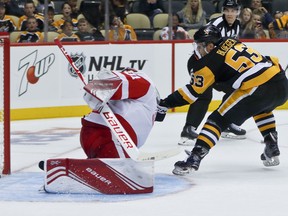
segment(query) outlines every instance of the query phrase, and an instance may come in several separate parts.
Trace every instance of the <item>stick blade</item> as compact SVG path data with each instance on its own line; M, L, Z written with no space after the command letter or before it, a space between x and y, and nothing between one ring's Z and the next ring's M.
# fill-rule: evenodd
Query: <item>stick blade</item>
M166 159L177 155L182 151L181 148L173 148L168 150L157 152L149 152L151 153L144 152L140 152L140 153L137 159L139 161L143 161L156 160L154 161Z

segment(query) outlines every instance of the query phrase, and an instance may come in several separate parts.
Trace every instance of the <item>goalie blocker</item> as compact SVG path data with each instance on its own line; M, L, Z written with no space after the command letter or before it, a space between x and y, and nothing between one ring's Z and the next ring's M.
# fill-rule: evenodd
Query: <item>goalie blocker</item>
M49 160L39 162L39 167L45 171L45 177L44 190L49 193L70 193L93 194L135 194L152 193L154 184L154 161L136 162L131 159L124 158L120 159L75 159L61 158L59 159L47 159Z

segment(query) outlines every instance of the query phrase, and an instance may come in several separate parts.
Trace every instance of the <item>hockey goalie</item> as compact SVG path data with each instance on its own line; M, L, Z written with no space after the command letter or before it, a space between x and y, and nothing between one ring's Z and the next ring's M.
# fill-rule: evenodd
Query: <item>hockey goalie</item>
M146 74L129 68L119 72L113 72L104 68L96 75L95 79L84 86L85 91L84 99L92 111L81 119L82 126L80 134L80 141L82 148L87 156L87 159L71 159L67 158L53 159L39 162L39 167L45 171L45 183L44 188L46 192L55 193L85 193L124 194L153 193L154 177L154 164L153 160L139 161L130 158L129 151L134 145L140 148L145 142L151 130L154 123L157 107L157 90ZM112 112L105 112L105 106L109 106Z

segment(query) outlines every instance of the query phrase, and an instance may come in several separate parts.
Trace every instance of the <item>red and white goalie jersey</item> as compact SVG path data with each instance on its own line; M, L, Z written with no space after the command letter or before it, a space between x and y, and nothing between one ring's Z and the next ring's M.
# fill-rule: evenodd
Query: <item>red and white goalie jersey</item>
M110 72L120 78L122 82L118 89L112 96L108 103L111 109L139 149L144 144L151 130L154 123L157 107L157 89L145 73L141 72L135 72L131 69L120 72ZM88 158L118 158L129 157L122 148L120 144L106 125L103 119L97 111L93 111L82 118L82 127L80 135L80 139L81 145Z

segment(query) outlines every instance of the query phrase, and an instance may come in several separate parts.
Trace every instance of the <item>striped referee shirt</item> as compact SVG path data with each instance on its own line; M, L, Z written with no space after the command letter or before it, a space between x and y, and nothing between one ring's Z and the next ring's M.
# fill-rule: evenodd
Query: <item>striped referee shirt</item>
M224 18L224 15L221 16L213 19L207 24L211 24L215 26L220 30L222 37L228 37L239 38L240 28L240 22L237 18L235 21L232 25L233 26L229 26L227 22Z

